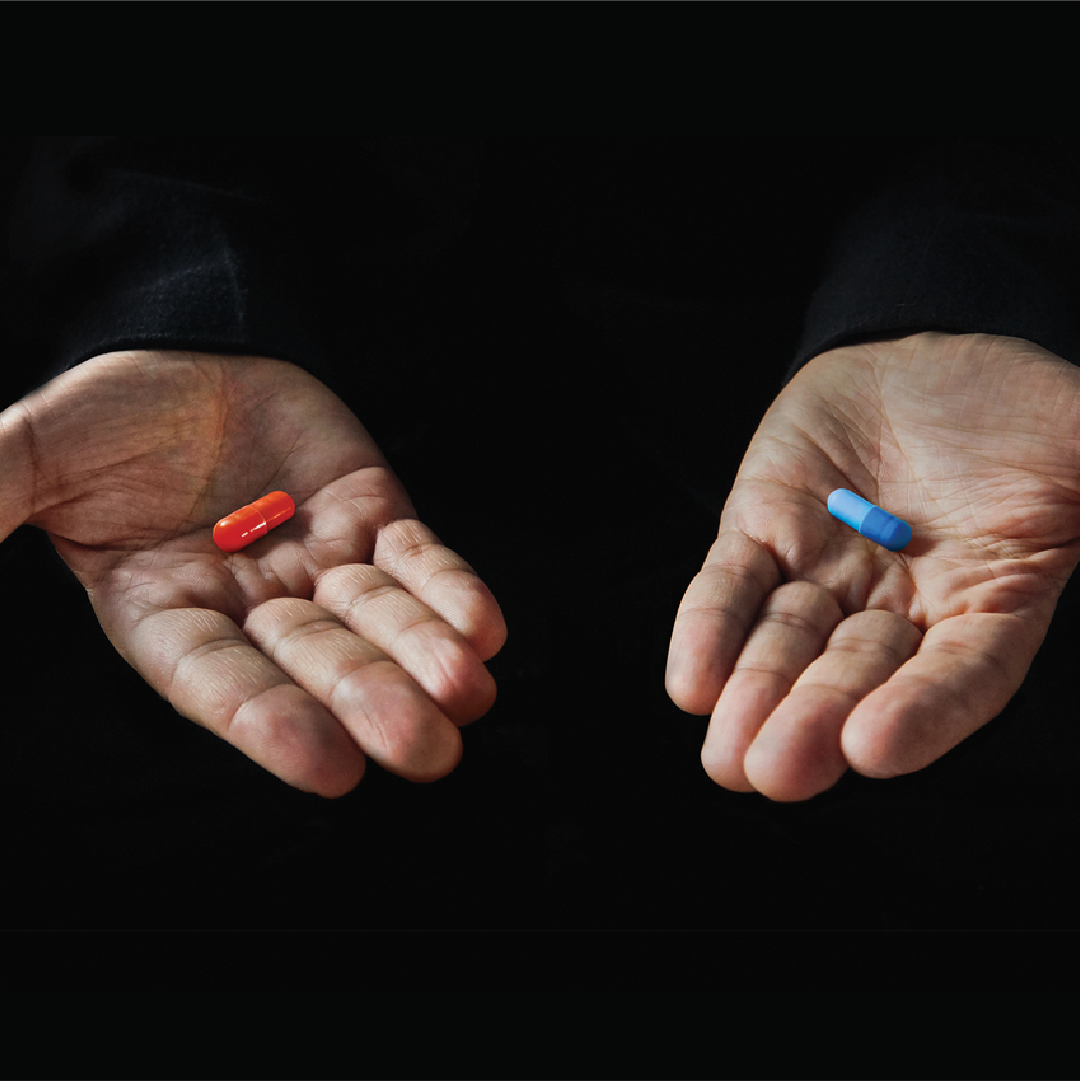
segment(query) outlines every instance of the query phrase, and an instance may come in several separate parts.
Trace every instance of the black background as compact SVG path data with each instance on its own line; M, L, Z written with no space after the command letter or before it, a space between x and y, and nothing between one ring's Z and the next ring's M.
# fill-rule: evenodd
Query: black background
M585 173L571 177L547 155L502 145L493 160L519 181L491 185L475 228L447 265L364 340L364 363L342 363L335 386L388 453L425 522L475 567L503 605L510 640L490 665L500 691L491 713L463 731L465 756L452 775L431 785L411 785L371 765L357 790L334 802L293 790L172 710L119 658L100 630L82 590L41 532L23 526L0 546L7 701L1 716L6 926L36 928L1029 928L1073 926L1073 855L1077 838L1075 702L1076 587L1070 586L1026 682L1002 715L936 764L908 777L876 782L850 774L828 793L791 806L717 788L697 758L707 722L678 712L662 688L667 641L681 595L714 538L720 509L745 449L793 354L826 242L846 207L889 175L890 146L865 146L859 171L838 168L839 148L814 144L758 148L757 160L691 141L591 145ZM5 405L36 385L35 365L8 342L1 357ZM4 141L5 201L27 148L21 138ZM334 356L350 356L348 315L339 310ZM545 244L553 212L575 243ZM553 175L568 193L552 212Z

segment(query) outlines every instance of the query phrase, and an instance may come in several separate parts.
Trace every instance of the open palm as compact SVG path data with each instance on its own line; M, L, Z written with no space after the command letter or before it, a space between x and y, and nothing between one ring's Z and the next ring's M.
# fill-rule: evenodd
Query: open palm
M833 785L849 766L869 777L887 777L915 771L931 763L1001 711L1019 687L1045 636L1059 596L1080 557L1080 370L1028 341L990 336L925 333L825 352L805 365L769 408L746 453L721 518L718 538L683 599L672 634L667 673L668 693L683 710L712 715L701 758L709 775L724 787L787 800L805 799ZM913 539L903 551L890 553L828 514L828 495L847 487L912 525Z
M25 521L43 529L85 587L104 631L122 656L182 714L210 728L267 769L296 787L334 797L350 790L362 777L366 755L411 780L431 780L450 772L462 753L458 726L480 717L494 703L495 685L483 662L499 650L507 632L496 601L474 572L420 523L406 494L382 454L345 404L317 380L289 363L263 358L141 351L101 355L71 370L0 414L0 540ZM239 553L223 554L211 540L215 521L272 490L286 490L298 507L294 518Z

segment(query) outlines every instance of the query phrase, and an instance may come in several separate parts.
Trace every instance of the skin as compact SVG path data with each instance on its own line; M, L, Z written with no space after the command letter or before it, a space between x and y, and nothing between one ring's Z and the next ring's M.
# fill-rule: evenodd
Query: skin
M472 569L423 525L384 457L347 406L315 378L289 363L264 358L139 351L101 355L69 371L0 414L0 540L24 522L42 528L86 589L98 619L114 647L179 713L210 729L290 785L328 797L342 796L360 782L367 757L413 781L432 781L452 771L461 756L460 727L482 716L495 701L495 684L484 664L504 643L507 631L497 602ZM244 550L226 555L211 540L214 522L271 490L286 490L296 502L296 516Z
M783 801L805 800L835 784L848 768L873 779L907 774L929 765L999 713L1020 686L1044 638L1061 592L1080 558L1080 369L1028 341L994 336L927 333L827 351L810 361L776 398L751 441L724 509L717 538L681 603L672 634L666 676L669 695L685 712L711 716L701 755L706 772L721 786ZM829 492L843 486L909 522L914 538L900 553L887 551L827 514Z
M291 364L266 358L141 351L106 354L81 364L0 414L0 540L24 522L43 528L86 589L103 629L122 656L183 715L211 729L282 780L325 797L341 796L360 782L368 756L402 777L426 782L450 773L462 753L459 729L491 708L496 688L484 664L506 641L499 605L475 573L424 526L382 454L347 407L321 383ZM1080 370L1027 341L983 335L922 334L825 352L806 365L769 408L743 460L704 566L687 590L673 629L666 679L672 700L687 712L712 715L701 760L717 784L783 801L807 799L833 785L848 768L876 778L922 769L996 715L1019 687L1047 631L1058 597L1080 557ZM281 489L294 496L296 516L240 553L224 554L211 541L214 522L267 492ZM846 486L911 523L915 536L904 552L888 553L827 514L828 494Z

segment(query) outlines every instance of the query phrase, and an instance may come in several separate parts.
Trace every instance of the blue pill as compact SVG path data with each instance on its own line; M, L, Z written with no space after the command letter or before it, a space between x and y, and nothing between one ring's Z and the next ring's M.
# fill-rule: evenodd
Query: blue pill
M832 515L850 526L862 535L892 551L898 551L904 548L912 538L912 530L908 524L846 489L836 489L828 498L828 510Z

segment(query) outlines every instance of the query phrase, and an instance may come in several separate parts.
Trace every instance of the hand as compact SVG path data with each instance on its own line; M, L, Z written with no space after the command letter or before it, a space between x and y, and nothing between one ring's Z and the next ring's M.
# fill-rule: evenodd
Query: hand
M317 380L293 365L272 359L157 352L104 354L79 365L0 414L0 540L23 522L42 527L87 590L96 614L115 649L180 713L215 732L292 786L330 797L342 795L360 782L367 755L391 771L416 781L436 780L453 769L462 753L459 727L483 715L494 702L495 685L484 664L506 640L505 624L495 600L476 574L423 525L384 457L346 405ZM294 517L242 551L226 555L211 540L215 521L274 489L289 492L297 507Z
M734 791L758 791L775 800L804 800L832 786L849 767L877 779L914 772L934 761L1000 712L1019 687L1042 642L1061 592L1080 557L1080 370L1036 345L1010 337L924 333L824 352L806 365L772 403L747 450L721 518L718 538L682 601L672 634L666 679L669 695L684 711L712 716L702 751L703 766L717 783ZM828 514L828 494L843 486L910 523L914 538L903 551L888 552Z

